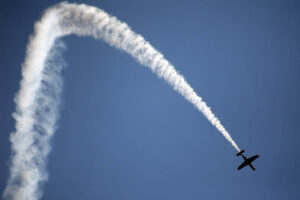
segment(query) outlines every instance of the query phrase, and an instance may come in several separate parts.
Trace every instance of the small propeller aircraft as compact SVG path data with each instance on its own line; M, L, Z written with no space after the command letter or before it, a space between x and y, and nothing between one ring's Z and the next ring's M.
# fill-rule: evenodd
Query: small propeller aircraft
M246 151L244 150L240 151L237 155L236 153L236 156L240 156L241 155L243 157L244 161L237 169L239 170L248 165L252 168L253 172L254 171L256 170L251 163L260 156L258 155L256 155L249 158L247 158L242 154Z

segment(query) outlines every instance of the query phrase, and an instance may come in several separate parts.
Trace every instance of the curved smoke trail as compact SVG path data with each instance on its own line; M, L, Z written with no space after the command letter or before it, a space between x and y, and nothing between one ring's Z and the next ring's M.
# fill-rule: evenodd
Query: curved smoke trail
M45 162L50 150L49 141L54 133L58 116L58 109L62 84L60 72L62 68L62 62L57 62L57 57L59 57L59 51L62 43L57 42L57 39L70 34L75 34L81 36L92 36L96 39L101 39L113 46L126 52L132 56L140 63L145 66L150 68L153 72L168 83L179 93L190 102L218 129L237 151L240 151L238 147L229 134L214 115L206 104L194 91L191 87L184 79L164 57L164 56L150 45L141 35L134 33L126 23L121 22L115 17L109 15L103 10L93 7L85 5L71 4L64 2L46 10L41 20L35 24L35 32L31 37L27 47L26 58L22 70L22 80L20 84L20 89L15 98L16 106L16 110L13 115L16 121L16 131L12 133L10 139L12 143L12 164L10 170L10 175L7 186L4 193L4 197L8 199L21 200L36 200L40 198L42 194L40 187L47 179L47 173L45 169Z

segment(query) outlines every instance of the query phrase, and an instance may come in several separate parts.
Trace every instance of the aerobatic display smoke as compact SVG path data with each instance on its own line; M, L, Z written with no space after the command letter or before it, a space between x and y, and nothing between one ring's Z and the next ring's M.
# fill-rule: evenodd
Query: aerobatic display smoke
M55 132L57 119L59 115L58 111L62 86L61 70L64 65L60 58L60 52L63 48L63 43L58 39L64 36L75 34L79 36L91 36L96 39L101 39L110 45L126 52L143 65L150 68L153 72L163 79L187 100L195 106L223 135L232 145L238 152L240 149L206 104L195 92L185 80L165 58L140 35L132 31L126 23L120 21L115 17L111 16L104 11L94 7L82 4L81 5L64 2L47 9L44 13L40 21L35 24L35 30L28 43L25 60L22 67L22 79L20 85L20 89L15 98L16 106L16 111L12 114L16 121L16 131L11 133L10 140L12 144L12 157L10 171L10 176L4 194L4 198L16 200L36 200L41 198L42 194L41 186L47 180L46 159L50 151L50 146L49 141Z

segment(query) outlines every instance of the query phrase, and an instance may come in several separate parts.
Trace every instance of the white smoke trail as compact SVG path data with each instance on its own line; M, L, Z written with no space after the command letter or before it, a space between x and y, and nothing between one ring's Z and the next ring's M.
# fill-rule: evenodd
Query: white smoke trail
M21 200L36 200L40 198L42 193L40 189L42 183L47 180L47 173L45 169L45 162L50 150L49 141L54 133L58 114L59 99L62 84L60 72L62 68L62 62L53 62L59 55L59 50L61 46L57 41L58 38L71 34L75 34L81 36L92 36L96 39L101 39L113 46L126 52L131 55L141 64L148 67L156 74L167 82L178 92L191 103L218 129L237 151L241 151L229 134L214 115L206 104L194 91L191 87L184 79L164 57L161 53L156 50L140 35L133 32L126 23L121 22L115 17L109 15L103 10L93 7L85 5L71 4L64 2L46 10L41 20L35 24L35 32L31 37L27 47L26 58L22 70L22 80L20 85L20 89L15 98L16 106L16 111L13 115L16 121L16 131L11 134L12 150L13 153L8 184L4 193L4 197L8 199Z

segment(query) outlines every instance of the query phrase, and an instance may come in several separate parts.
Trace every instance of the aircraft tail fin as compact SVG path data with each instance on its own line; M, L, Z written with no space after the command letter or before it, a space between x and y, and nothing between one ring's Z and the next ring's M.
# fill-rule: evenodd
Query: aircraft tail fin
M245 150L241 150L240 152L236 154L236 156L240 156L241 154L245 152Z

